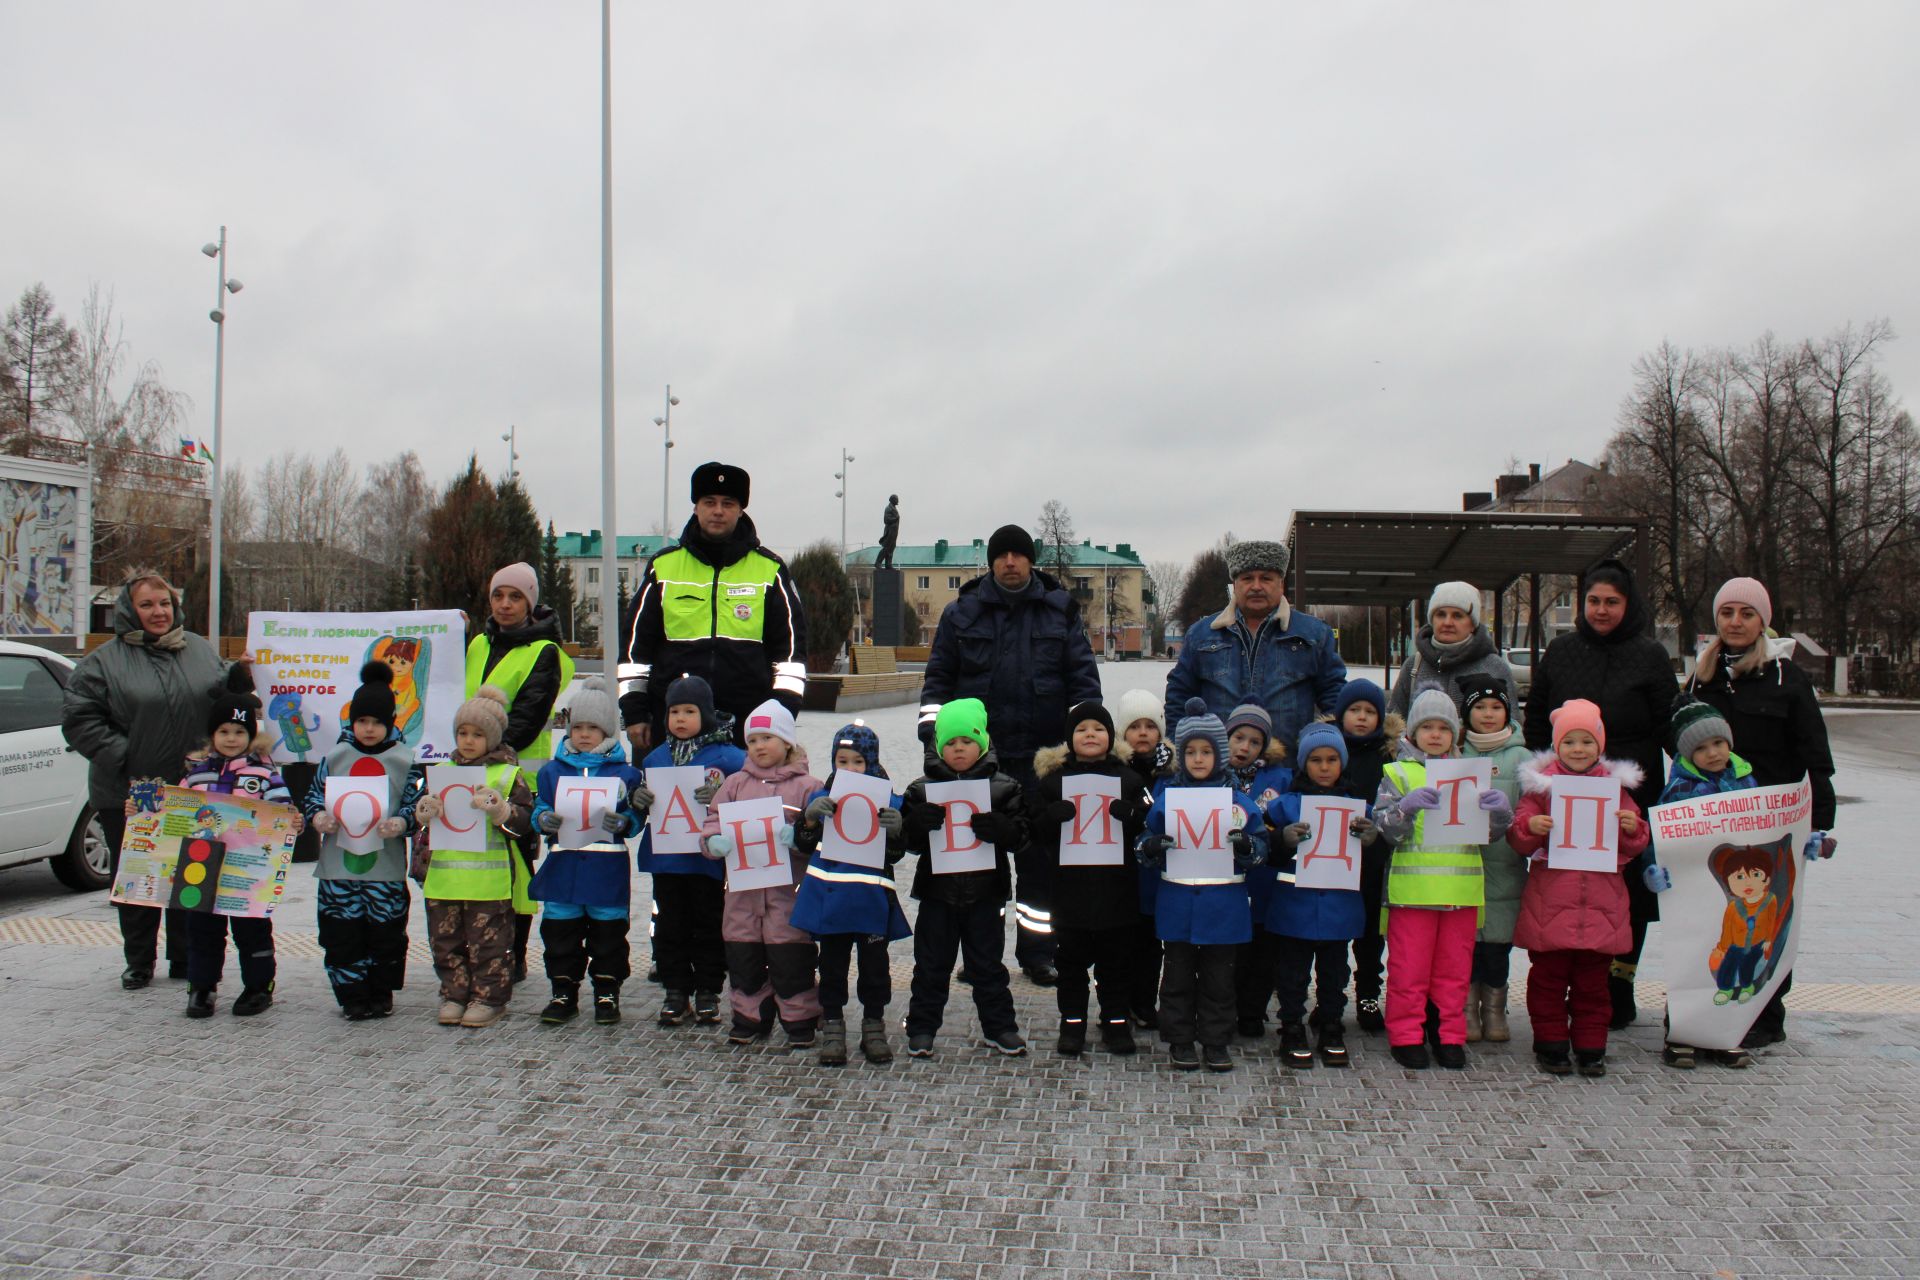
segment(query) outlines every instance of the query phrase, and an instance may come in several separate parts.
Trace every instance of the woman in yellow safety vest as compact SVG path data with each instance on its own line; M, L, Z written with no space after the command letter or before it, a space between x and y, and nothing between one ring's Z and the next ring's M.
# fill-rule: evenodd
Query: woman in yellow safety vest
M489 617L468 645L465 673L466 697L473 698L484 683L503 691L509 702L505 743L517 753L530 790L535 785L539 768L552 756L551 720L555 701L572 678L575 664L560 645L559 619L551 608L539 604L539 583L534 569L523 561L499 569L490 582ZM536 840L520 842L514 863L512 893L516 916L512 974L516 983L526 976L526 950L535 906L525 891L533 861L539 854Z

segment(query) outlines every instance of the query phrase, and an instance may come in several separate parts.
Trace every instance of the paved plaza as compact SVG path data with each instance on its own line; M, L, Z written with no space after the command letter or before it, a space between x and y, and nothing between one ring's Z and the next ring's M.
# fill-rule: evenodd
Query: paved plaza
M1051 992L1013 984L1033 1055L1014 1061L981 1050L966 989L958 988L935 1059L830 1070L776 1047L729 1048L716 1028L657 1029L658 990L635 978L620 1027L541 1027L539 971L500 1026L480 1032L440 1028L417 898L414 959L393 1019L348 1025L335 1013L316 954L308 867L279 915L280 996L264 1017L232 1019L233 968L214 1020L186 1021L183 982L121 993L117 939L103 895L65 895L43 867L0 873L0 1070L6 1110L0 1150L0 1274L25 1277L635 1277L1004 1276L1461 1277L1652 1274L1720 1278L1920 1275L1920 966L1913 958L1920 871L1904 812L1920 778L1920 715L1836 711L1840 856L1816 869L1787 1042L1761 1055L1751 1070L1674 1072L1659 1063L1659 932L1649 945L1640 1024L1615 1038L1606 1079L1551 1078L1535 1073L1522 1017L1511 1045L1477 1047L1467 1072L1407 1072L1390 1064L1382 1037L1352 1034L1353 1070L1287 1072L1268 1043L1239 1046L1240 1069L1224 1076L1174 1074L1158 1045L1134 1058L1055 1056ZM914 760L905 708L874 713L901 786ZM1105 666L1109 694L1137 683L1157 688L1163 665ZM896 1045L911 951L894 946ZM817 759L834 722L816 714L802 724ZM645 883L636 888L636 963L644 949Z

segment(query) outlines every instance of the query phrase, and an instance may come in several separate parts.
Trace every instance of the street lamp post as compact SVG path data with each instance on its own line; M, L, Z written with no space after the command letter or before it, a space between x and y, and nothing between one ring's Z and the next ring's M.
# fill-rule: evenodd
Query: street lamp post
M508 483L512 484L517 478L517 462L520 455L517 452L517 426L510 424L509 432L502 435L500 439L509 444L509 462Z
M601 438L602 466L602 565L600 638L603 676L613 676L620 629L617 549L614 394L612 166L611 117L611 0L602 0L601 241Z
M653 419L655 425L663 428L663 452L661 530L662 536L671 537L672 531L669 522L669 485L670 451L674 443L671 437L671 408L680 403L680 399L672 394L671 385L667 384L665 390L665 403L663 415Z
M218 652L220 643L221 575L223 543L222 519L223 443L223 379L225 303L227 294L236 294L244 288L240 281L227 277L227 228L222 225L217 242L203 245L202 252L217 262L216 304L209 314L216 327L216 358L210 515L209 598L208 634Z
M847 553L847 501L849 464L856 459L842 446L842 468L834 474L834 478L840 482L840 488L834 495L841 500L842 514L842 535L840 541L843 563Z

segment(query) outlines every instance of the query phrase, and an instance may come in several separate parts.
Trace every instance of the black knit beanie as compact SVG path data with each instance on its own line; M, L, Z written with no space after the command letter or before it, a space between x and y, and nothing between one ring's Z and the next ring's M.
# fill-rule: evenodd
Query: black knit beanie
M391 686L393 677L392 669L384 662L373 661L364 664L360 672L361 683L353 695L349 709L349 722L365 717L376 718L390 729L394 726L396 713L396 700Z

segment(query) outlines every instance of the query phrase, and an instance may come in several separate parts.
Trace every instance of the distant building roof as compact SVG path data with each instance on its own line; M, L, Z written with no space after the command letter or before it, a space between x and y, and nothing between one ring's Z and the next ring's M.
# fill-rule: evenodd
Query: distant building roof
M977 538L968 543L952 543L943 539L933 544L898 545L894 553L894 565L900 568L976 569L983 570L987 567L985 540ZM1112 549L1088 541L1070 548L1071 565L1076 568L1145 568L1138 554L1128 543L1117 543ZM878 546L861 548L847 554L847 566L872 566L879 555ZM1052 561L1051 552L1042 548L1042 568Z
M571 531L556 535L557 556L562 559L597 558L603 554L603 538L600 530L595 529L583 534ZM647 559L676 540L659 535L622 536L616 539L616 554L619 559Z
M1605 503L1606 493L1614 478L1605 470L1577 460L1569 461L1543 476L1538 465L1530 467L1529 473L1497 477L1496 492L1491 501L1472 505L1468 509L1488 511L1559 511L1573 514L1598 513Z

